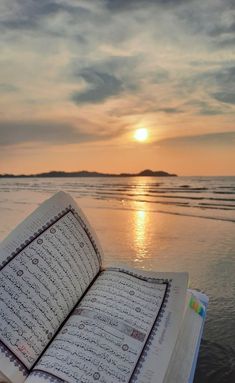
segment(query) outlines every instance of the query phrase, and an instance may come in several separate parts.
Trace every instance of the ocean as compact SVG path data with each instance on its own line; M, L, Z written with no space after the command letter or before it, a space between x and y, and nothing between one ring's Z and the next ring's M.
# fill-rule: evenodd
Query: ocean
M69 192L77 202L89 219L99 238L105 254L104 264L108 265L112 263L125 264L132 267L169 271L188 271L190 276L190 287L205 292L210 298L206 322L195 377L194 383L235 383L235 217L235 177L136 177L114 178L102 177L98 178L0 178L0 211L1 215L0 232L0 239L4 238L11 230L43 201L59 190Z

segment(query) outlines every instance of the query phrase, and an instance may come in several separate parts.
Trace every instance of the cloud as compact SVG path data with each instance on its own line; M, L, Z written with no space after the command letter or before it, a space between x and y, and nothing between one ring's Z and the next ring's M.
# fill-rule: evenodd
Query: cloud
M234 48L235 44L235 37L231 35L232 36L227 36L223 37L218 41L217 42L217 47L223 49L227 50L228 49L231 47Z
M184 0L105 0L105 3L108 9L113 10L123 11L133 9L144 8L151 5L154 6L162 6L166 7L169 6L173 6L173 7L181 4L184 3Z
M195 85L201 84L207 85L213 85L217 87L223 87L227 88L233 86L233 84L235 80L235 66L230 64L232 63L231 62L227 63L226 62L221 64L221 63L217 64L217 67L213 69L207 69L198 73L195 73L191 78L191 82L196 84Z
M37 121L13 121L11 122L5 121L0 122L0 146L10 146L25 143L41 143L49 145L60 145L90 142L103 141L111 139L122 134L122 128L115 128L111 129L98 126L82 119L79 123L80 127L65 123L46 121L39 122Z
M153 126L160 123L169 128L169 134L173 134L176 125L184 126L187 122L193 134L199 116L199 125L203 126L203 116L211 116L212 126L217 130L223 123L229 130L231 122L221 116L233 111L233 87L235 68L230 50L221 52L219 45L223 40L230 40L235 27L229 12L232 5L231 0L174 0L27 0L1 0L0 5L0 20L5 33L0 34L2 56L0 72L2 77L0 91L3 95L3 113L1 118L7 119L7 110L12 109L11 118L19 122L18 128L9 127L9 138L5 132L3 138L9 142L22 139L18 137L21 133L27 143L33 140L53 143L46 133L47 128L57 142L82 142L100 139L99 127L94 127L88 122L79 121L82 117L86 118L92 112L101 126L109 126L110 131L105 131L104 140L112 135L113 121L118 126L126 126L138 124L142 117ZM58 115L63 116L63 121L78 121L78 125L57 124ZM18 121L34 115L39 117L39 122ZM203 62L203 66L190 64ZM212 117L221 114L219 120ZM212 49L211 44L214 40L216 45Z
M233 66L226 68L226 67L214 73L214 79L217 85L217 91L210 94L212 97L221 102L228 104L235 104L235 94L234 90L235 76L235 66Z
M216 25L211 29L210 34L211 36L215 36L217 37L221 35L228 34L234 34L235 32L235 22L233 21L230 22L225 24L222 24Z
M15 86L15 85L7 83L0 83L0 92L5 93L9 93L18 91L18 87Z
M72 101L76 104L89 103L98 103L103 101L111 97L119 94L124 88L122 81L114 76L107 73L105 73L88 71L81 74L80 76L86 81L87 85L87 89L82 91L73 92L71 97Z
M7 12L9 8L5 0L5 5L3 0L2 8L5 12L3 14L1 22L1 28L5 29L16 30L25 30L34 29L40 27L40 21L44 18L54 16L60 13L75 14L81 17L86 17L90 11L88 9L73 2L54 0L23 0L19 1L15 0L12 5L11 12Z
M201 100L192 100L184 104L187 105L192 106L194 109L194 113L198 115L207 116L219 115L226 114L230 112L230 109L227 107L220 107L216 104L219 104L214 102Z
M183 146L189 146L187 147L196 146L208 146L206 147L215 146L230 146L228 147L234 146L235 142L235 131L230 131L232 132L225 132L213 133L203 134L188 136L181 136L169 138L157 141L153 144L156 144L162 146L178 147Z
M11 30L28 29L34 28L37 24L38 20L43 16L53 13L57 12L59 9L59 5L51 1L45 1L43 0L39 2L32 0L24 0L20 2L18 1L13 1L12 11L5 13L5 18L2 19L1 26L2 28L6 28ZM6 4L5 9L6 10L8 9ZM4 1L2 6L4 6Z
M231 45L234 38L235 27L233 10L234 6L234 1L228 0L220 0L216 1L212 0L203 1L197 0L198 1L186 2L180 7L175 9L175 13L178 19L187 34L192 38L196 36L202 40L202 47L205 46L209 52L227 49Z
M139 118L141 118L149 114L156 114L163 113L166 115L172 115L184 113L184 109L180 107L176 106L166 106L166 104L162 103L164 105L161 107L157 107L155 101L147 98L143 100L141 96L136 98L138 99L124 102L121 106L113 108L109 114L112 116L119 117L117 118L128 116L139 116Z
M231 93L233 92L228 92L224 91L226 92L219 92L212 94L213 97L219 101L224 103L231 104L235 104L235 92Z
M183 104L195 107L199 115L208 115L225 114L232 111L223 105L220 105L214 100L229 104L234 104L234 94L233 85L235 81L235 66L230 64L232 62L208 62L208 65L205 61L200 64L199 62L194 62L190 64L197 68L190 73L186 72L178 81L177 86L179 93L179 97L182 98L182 95L188 95L189 100ZM198 96L200 93L200 99Z
M80 60L76 59L72 61L69 67L67 78L74 83L81 79L85 81L87 85L93 88L102 83L109 82L113 76L120 81L122 81L122 86L129 89L136 89L136 82L137 78L136 72L143 59L142 55L131 55L125 56L111 55L107 57L105 56L91 63L93 64L85 67L84 63ZM165 73L167 71L160 70L155 72L159 75L163 72ZM136 69L133 72L133 66Z
M107 57L105 56L95 60L92 65L84 67L84 66L79 67L79 60L75 59L70 66L71 75L73 80L79 77L84 74L88 74L91 72L103 72L112 74L119 73L126 74L129 78L131 74L130 72L133 67L139 64L143 61L144 57L140 54L132 55L134 54L124 55L119 56L116 54L111 54ZM164 72L164 75L166 71L162 70L161 69L161 73Z
M183 110L177 107L164 107L166 108L162 108L156 109L156 111L163 112L167 114L176 114L184 112L182 111Z
M227 67L222 67L221 69L214 72L214 77L218 84L223 85L230 85L232 81L233 84L235 80L235 66L225 66Z
M154 70L153 76L152 78L153 82L157 84L161 84L161 83L169 81L169 71L160 67L156 67Z
M67 75L69 80L74 84L78 82L81 88L81 81L83 84L83 89L71 93L70 98L76 105L85 104L98 104L120 94L129 92L130 93L137 90L141 79L141 75L138 76L135 71L131 70L134 66L136 69L141 59L137 54L132 56L113 56L95 61L90 67L84 67L75 60L70 64L70 68Z

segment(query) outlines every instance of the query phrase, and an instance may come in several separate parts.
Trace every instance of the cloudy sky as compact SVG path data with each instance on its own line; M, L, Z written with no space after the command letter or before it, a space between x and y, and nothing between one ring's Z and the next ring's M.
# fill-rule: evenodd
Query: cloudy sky
M109 172L138 171L147 168L170 171L182 175L235 175L235 54L235 9L233 0L35 0L1 0L0 8L0 173L31 173L53 170L93 170ZM145 143L136 142L132 136L137 128L148 128L149 138Z

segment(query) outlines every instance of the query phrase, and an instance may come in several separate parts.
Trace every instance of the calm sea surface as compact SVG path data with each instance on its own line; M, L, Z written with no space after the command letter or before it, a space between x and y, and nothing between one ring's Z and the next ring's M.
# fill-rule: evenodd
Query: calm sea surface
M82 208L97 233L105 253L104 265L119 263L141 268L171 271L188 271L190 276L190 287L204 291L210 298L208 313L194 383L235 383L235 187L235 177L133 177L131 178L54 178L0 179L0 240L6 235L44 200L59 190L68 191Z

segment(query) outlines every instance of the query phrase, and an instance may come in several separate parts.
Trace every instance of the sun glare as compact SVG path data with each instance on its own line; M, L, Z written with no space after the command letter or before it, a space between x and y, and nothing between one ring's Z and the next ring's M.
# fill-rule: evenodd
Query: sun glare
M145 128L139 128L141 129L137 129L134 134L134 137L136 141L143 142L147 140L148 136L148 130Z

